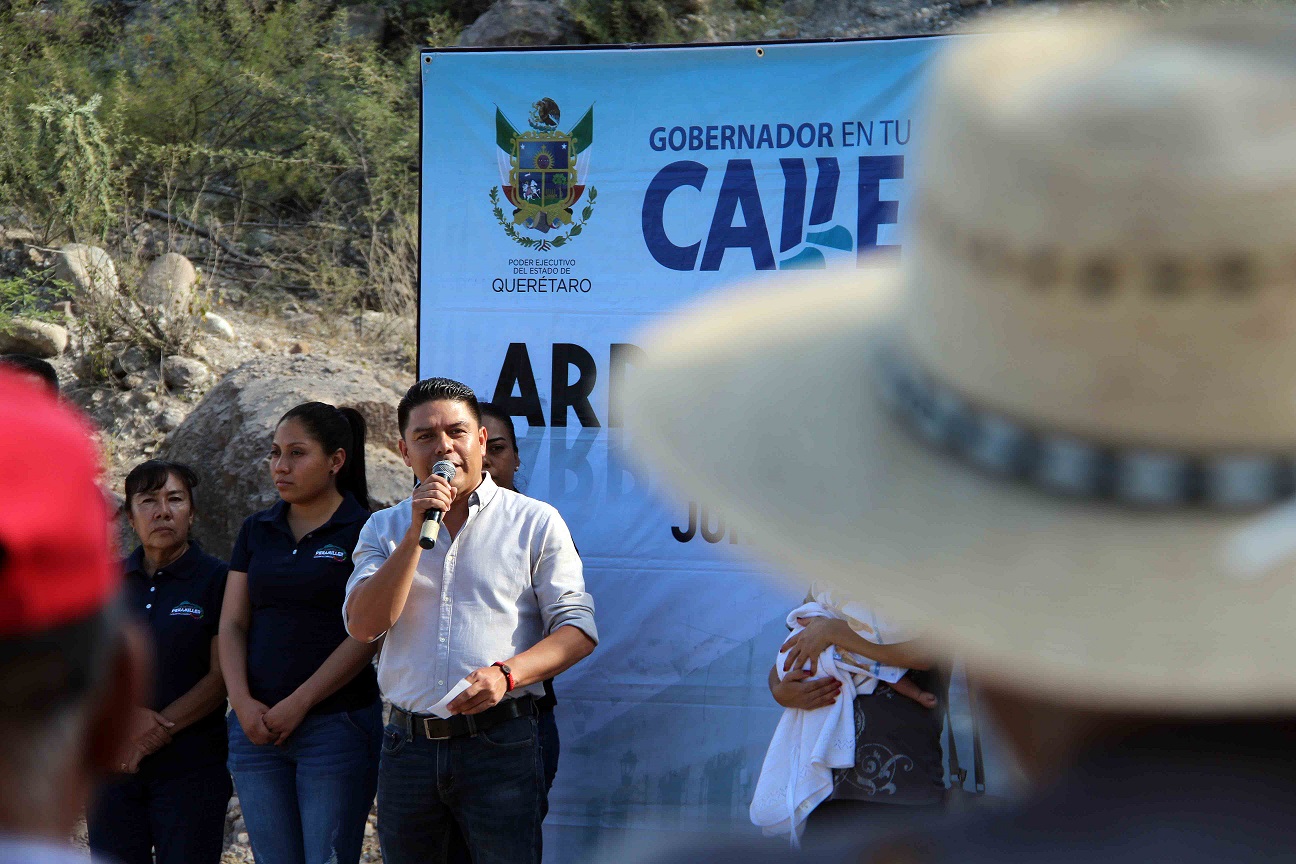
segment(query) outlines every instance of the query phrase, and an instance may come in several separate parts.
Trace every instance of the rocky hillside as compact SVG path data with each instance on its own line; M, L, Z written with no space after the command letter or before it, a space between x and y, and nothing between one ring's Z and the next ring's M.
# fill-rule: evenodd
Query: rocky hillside
M207 515L200 536L216 554L226 554L241 516L267 504L273 493L263 464L274 420L293 405L311 398L359 407L370 418L371 438L368 462L378 500L393 502L406 494L407 474L395 453L394 403L413 380L414 321L372 310L340 316L317 300L285 296L274 306L253 299L222 279L200 290L211 311L194 308L194 296L200 291L196 269L185 256L171 251L151 262L137 291L122 293L111 253L101 248L71 243L50 252L35 245L25 231L11 230L0 235L7 248L0 257L41 255L64 280L46 299L47 311L35 318L14 317L0 333L0 352L19 352L47 358L56 368L65 397L85 410L100 431L105 463L104 487L119 494L125 474L138 462L154 456L182 459L202 468L201 500ZM185 339L171 347L128 341L98 341L105 316L161 321L163 330L185 329Z
M571 0L498 0L461 33L458 44L476 46L579 44L607 41L677 41L710 42L745 40L835 38L936 33L991 9L994 0L754 0L748 2L643 0L626 4L639 12L639 16L625 15L632 23L628 25L596 11L616 4L582 3ZM998 5L1015 5L1002 0Z

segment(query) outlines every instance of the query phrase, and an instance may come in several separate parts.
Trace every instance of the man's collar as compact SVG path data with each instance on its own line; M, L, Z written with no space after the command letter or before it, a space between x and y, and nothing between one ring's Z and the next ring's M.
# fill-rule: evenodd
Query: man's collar
M496 496L500 488L493 480L488 472L482 471L482 480L474 490L468 496L468 506L485 506ZM412 494L401 503L412 502ZM416 488L421 484L416 484Z
M494 482L489 472L482 471L482 480L473 492L469 495L469 507L475 504L480 507L487 505L495 497L498 492L500 487Z

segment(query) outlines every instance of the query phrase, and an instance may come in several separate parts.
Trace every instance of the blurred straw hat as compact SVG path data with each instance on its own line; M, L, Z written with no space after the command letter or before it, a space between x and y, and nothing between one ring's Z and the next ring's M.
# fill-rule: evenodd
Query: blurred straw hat
M861 600L918 623L986 676L1064 699L1135 708L1220 712L1296 707L1296 215L1296 24L1286 16L1235 10L1208 20L1083 13L1005 23L953 43L932 72L920 151L906 173L913 186L902 265L881 263L730 292L660 323L643 342L651 359L631 383L631 424L646 455L671 465L681 489L715 507L758 553L797 575L834 582Z

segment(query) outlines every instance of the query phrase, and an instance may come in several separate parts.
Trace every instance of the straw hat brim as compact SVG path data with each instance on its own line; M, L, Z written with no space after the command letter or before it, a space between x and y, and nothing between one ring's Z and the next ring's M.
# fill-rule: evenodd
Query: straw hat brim
M1296 567L1283 550L1296 526L1290 507L1253 515L1224 515L1201 510L1150 512L1060 497L982 473L917 441L881 401L871 360L880 340L898 335L899 274L884 264L840 275L822 274L776 288L733 291L663 321L642 341L649 358L631 381L627 410L634 439L677 488L719 511L748 548L796 578L827 581L895 616L921 624L928 638L963 657L979 675L1064 700L1134 709L1246 713L1296 706Z

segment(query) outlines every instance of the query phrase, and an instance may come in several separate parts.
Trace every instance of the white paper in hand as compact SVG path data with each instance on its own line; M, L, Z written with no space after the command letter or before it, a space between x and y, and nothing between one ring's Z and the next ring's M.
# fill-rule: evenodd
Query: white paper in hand
M443 719L448 719L451 715L447 707L453 700L470 686L469 679L465 678L457 682L442 699L429 709L429 713Z

